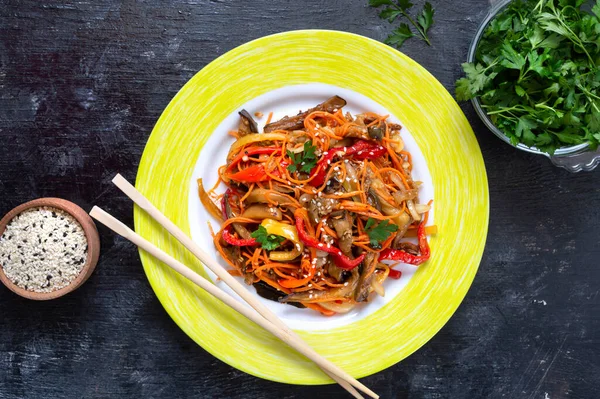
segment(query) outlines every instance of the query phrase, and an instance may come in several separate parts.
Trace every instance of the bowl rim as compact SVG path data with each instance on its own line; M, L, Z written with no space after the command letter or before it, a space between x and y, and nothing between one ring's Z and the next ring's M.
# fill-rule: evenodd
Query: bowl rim
M511 142L508 136L493 123L483 108L479 96L472 98L471 102L477 114L489 130L505 142L513 147L526 152L542 155L552 158L554 156L566 156L575 154L586 150L590 147L588 143L584 143L572 146L566 146L558 148L552 155L542 151L535 147L531 147L527 146L522 143L515 145ZM516 0L496 0L495 4L493 4L487 15L479 26L477 31L469 48L467 58L467 62L471 63L475 62L476 50L485 30L489 24L507 5Z
M49 197L45 197L26 202L10 210L0 221L0 236L3 234L9 222L16 216L26 210L39 207L49 207L59 209L73 216L83 228L88 247L88 256L78 276L65 287L51 292L38 292L30 291L20 287L9 279L4 272L2 265L0 263L0 280L8 289L22 297L33 300L41 301L55 299L63 296L77 289L90 277L96 266L99 256L100 244L98 232L96 226L88 214L79 206L69 201L59 198Z

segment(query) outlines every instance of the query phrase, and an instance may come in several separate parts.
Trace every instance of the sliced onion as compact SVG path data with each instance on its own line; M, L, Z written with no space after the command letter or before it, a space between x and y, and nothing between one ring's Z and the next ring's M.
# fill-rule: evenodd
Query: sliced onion
M300 204L304 206L307 206L314 197L313 195L306 193L305 193L301 195L299 199Z
M372 283L371 284L372 289L380 296L383 297L385 296L385 290L383 286L377 279L373 279Z
M390 134L390 145L394 151L398 153L402 151L404 148L404 143L400 136L400 131L394 131L394 132Z
M421 220L421 216L416 210L415 205L413 200L408 200L406 201L407 207L414 221L419 221Z
M283 141L287 139L286 135L279 133L264 133L260 134L251 134L241 137L237 141L233 143L228 154L227 159L232 159L234 154L236 154L238 149L244 146L255 142L266 141Z
M407 189L404 184L404 183L400 177L395 173L392 172L388 174L391 181L398 187L399 191L403 192L404 194L407 190Z
M356 305L356 303L348 302L343 302L340 304L332 301L330 302L319 302L318 304L324 308L328 310L333 311L337 313L347 313L353 309Z
M222 221L223 217L222 213L219 207L212 199L205 190L203 184L202 180L201 178L197 180L198 190L199 197L206 210L215 218Z
M416 212L420 214L422 214L429 211L431 208L429 205L425 204L416 204L415 207Z
M322 250L318 249L316 251L316 257L321 258L327 257L329 253Z

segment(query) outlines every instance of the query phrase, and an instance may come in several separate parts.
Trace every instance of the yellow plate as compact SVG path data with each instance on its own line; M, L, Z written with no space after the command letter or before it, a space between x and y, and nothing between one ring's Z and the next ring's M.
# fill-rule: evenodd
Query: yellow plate
M356 377L366 376L384 369L405 358L422 346L446 323L462 301L475 275L483 252L487 231L489 210L487 180L481 153L469 123L451 96L438 81L423 68L402 53L371 39L343 32L314 30L288 32L258 39L232 50L206 66L185 85L165 109L148 140L139 168L135 186L186 233L190 232L187 201L192 173L201 150L210 135L225 118L251 99L281 87L315 82L334 85L366 96L380 104L400 119L411 133L424 156L433 182L435 221L441 232L431 239L432 259L418 270L403 290L380 310L353 323L327 330L297 331L313 348ZM169 314L189 336L210 353L232 366L261 378L296 384L322 384L332 382L318 368L254 324L247 321L142 251L144 269L157 296ZM202 265L137 207L135 213L135 230L181 261L204 273Z

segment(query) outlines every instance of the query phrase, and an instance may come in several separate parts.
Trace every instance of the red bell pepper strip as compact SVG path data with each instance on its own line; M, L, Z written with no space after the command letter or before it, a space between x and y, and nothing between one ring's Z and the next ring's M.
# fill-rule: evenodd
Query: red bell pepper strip
M366 254L362 254L355 259L351 259L344 255L341 250L333 246L322 243L315 238L309 235L305 229L305 221L301 212L297 211L295 215L296 227L300 240L306 245L313 248L319 249L328 253L331 254L337 266L345 270L351 270L358 266L363 260Z
M362 140L360 140L352 146L347 148L346 155L358 160L373 159L383 155L387 152L386 148L378 144Z
M228 179L241 182L248 183L253 183L263 181L269 179L269 177L266 173L263 164L260 164L251 166L232 174L226 176Z
M235 173L226 176L229 178L229 179L245 183L253 183L270 180L271 176L266 173L265 167L263 163L254 165L241 170ZM270 171L271 175L280 178L281 176L280 169L276 168ZM278 164L285 169L290 163L283 161Z
M236 166L240 162L243 160L244 156L248 156L246 157L257 155L266 154L270 155L275 154L277 155L281 153L281 147L250 147L252 148L244 149L239 152L229 165L226 170L228 172Z
M402 250L388 249L390 248L384 250L380 253L379 260L393 260L402 262L407 264L418 265L422 264L430 258L430 248L427 241L425 222L422 222L419 226L417 231L418 241L419 241L420 255L413 255Z
M331 149L324 153L322 157L315 167L311 171L311 177L314 176L314 177L309 184L315 187L319 187L325 182L328 166L336 155L342 153L342 158L352 158L362 160L369 158L376 158L383 155L387 152L386 148L378 144L364 140L359 140L353 145L349 147Z
M331 247L339 252L331 254L335 262L336 266L345 270L351 270L361 264L365 257L364 253L359 256L353 260L349 258L336 248Z
M400 279L402 275L401 271L396 270L394 269L390 269L388 276L389 277L393 279Z
M231 226L228 226L223 229L222 236L223 240L229 244L236 246L255 246L260 244L254 238L246 239L239 239L234 237L231 233Z

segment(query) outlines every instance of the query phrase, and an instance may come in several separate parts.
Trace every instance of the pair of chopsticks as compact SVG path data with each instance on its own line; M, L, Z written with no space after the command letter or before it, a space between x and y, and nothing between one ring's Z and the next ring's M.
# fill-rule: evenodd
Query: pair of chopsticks
M100 208L96 206L91 210L90 215L105 226L127 239L156 258L236 311L263 328L311 360L317 365L329 376L356 398L364 398L356 389L376 399L378 395L331 362L316 352L273 313L255 297L237 280L162 213L130 183L118 173L111 181L136 204L153 218L191 252L255 310L250 309L222 290L136 233L124 224Z

